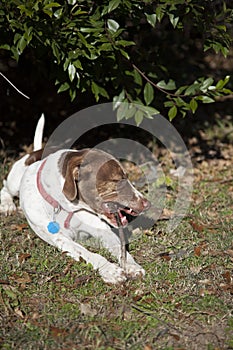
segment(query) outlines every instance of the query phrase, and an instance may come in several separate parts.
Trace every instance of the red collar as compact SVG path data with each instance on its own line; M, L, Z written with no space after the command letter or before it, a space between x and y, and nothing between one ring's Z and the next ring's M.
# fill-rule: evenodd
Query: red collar
M73 212L68 212L62 207L58 201L54 199L51 195L47 193L41 181L41 179L42 171L45 165L47 160L45 159L40 166L38 171L37 174L37 187L39 191L39 192L45 201L46 201L55 209L59 209L67 212L68 214L66 219L64 223L64 227L68 229L69 229L70 225L70 221L73 215Z

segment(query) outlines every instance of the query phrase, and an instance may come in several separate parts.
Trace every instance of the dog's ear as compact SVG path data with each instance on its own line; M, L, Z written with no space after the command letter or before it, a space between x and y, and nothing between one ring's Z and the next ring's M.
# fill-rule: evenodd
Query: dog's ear
M71 201L75 200L78 196L78 186L77 184L79 172L79 166L81 165L83 158L87 151L88 150L82 150L84 151L71 152L66 155L64 160L63 163L62 170L62 174L65 178L65 182L63 188L63 192L66 197L69 201Z

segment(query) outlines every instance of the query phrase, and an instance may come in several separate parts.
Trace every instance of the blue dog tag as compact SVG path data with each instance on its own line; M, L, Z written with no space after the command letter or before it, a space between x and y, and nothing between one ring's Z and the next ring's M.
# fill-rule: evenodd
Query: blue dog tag
M59 222L58 224L56 221L52 221L51 223L50 221L47 227L48 231L53 234L55 234L59 232L60 228Z

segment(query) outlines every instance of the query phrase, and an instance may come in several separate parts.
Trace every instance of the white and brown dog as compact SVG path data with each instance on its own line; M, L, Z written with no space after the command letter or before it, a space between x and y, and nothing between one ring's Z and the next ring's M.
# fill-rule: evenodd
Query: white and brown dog
M110 262L101 255L91 252L82 246L78 241L82 235L89 235L101 241L102 245L110 251L113 256L120 260L121 250L120 239L111 227L118 227L116 212L122 226L127 226L129 216L137 216L149 208L150 204L144 196L133 187L121 165L114 157L107 153L97 149L72 150L68 149L59 150L41 160L42 153L41 148L44 123L43 115L38 123L34 139L34 152L22 158L14 164L7 178L1 191L1 199L0 212L7 215L15 211L16 207L13 201L13 196L20 196L20 207L33 231L42 239L48 243L55 246L76 260L82 258L93 266L107 283L116 283L124 281L128 277L133 277L144 275L144 269L136 263L132 256L127 252L125 271L118 265Z

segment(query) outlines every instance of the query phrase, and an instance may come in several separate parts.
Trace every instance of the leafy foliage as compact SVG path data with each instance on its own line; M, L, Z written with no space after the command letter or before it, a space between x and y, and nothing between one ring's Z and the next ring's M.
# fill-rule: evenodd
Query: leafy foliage
M109 1L71 0L62 1L42 0L2 0L0 6L0 49L9 51L17 62L23 54L31 55L34 60L48 60L59 93L67 91L72 101L81 94L92 94L97 102L102 101L113 100L117 108L120 102L129 102L133 104L128 110L118 112L118 119L134 117L139 125L143 118L159 112L154 107L158 108L162 103L168 110L170 121L179 113L184 116L189 112L195 113L200 103L213 103L217 96L231 94L231 90L226 88L230 76L215 82L212 76L200 77L196 73L187 71L187 66L183 65L187 51L197 50L198 45L201 52L212 50L216 53L227 55L231 44L232 6L229 1L171 0L144 1L114 0Z

